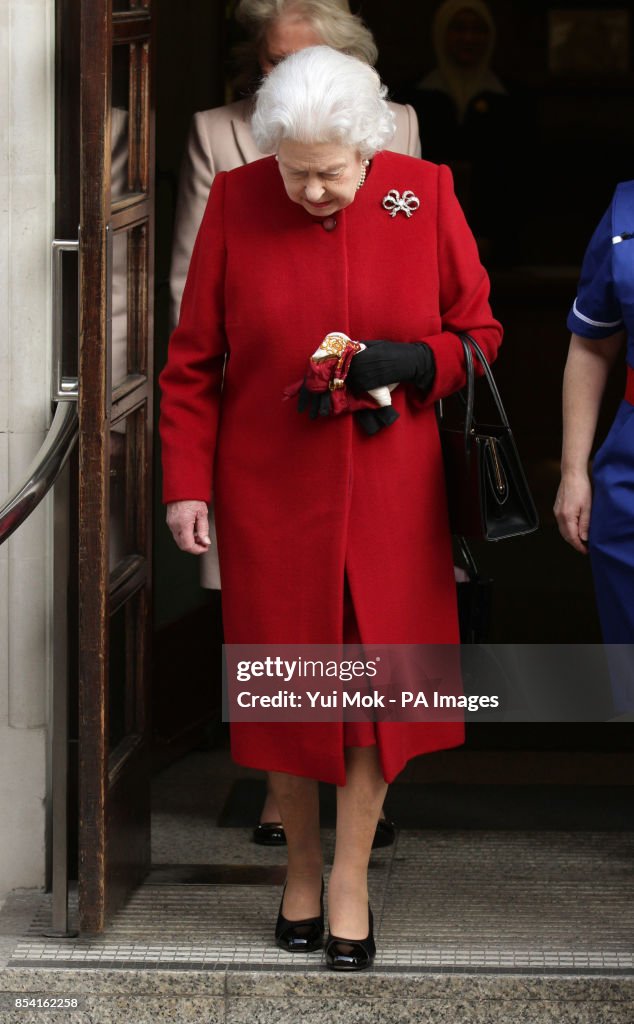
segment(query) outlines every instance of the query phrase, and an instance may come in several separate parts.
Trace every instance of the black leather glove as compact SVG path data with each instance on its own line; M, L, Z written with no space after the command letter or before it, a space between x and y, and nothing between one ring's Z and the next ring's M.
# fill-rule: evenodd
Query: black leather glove
M329 391L321 392L310 392L303 383L299 393L298 406L298 411L302 413L308 410L310 420L316 419L320 416L329 416L331 408L331 399Z
M429 390L433 382L436 370L434 356L430 347L423 342L418 343L403 343L384 340L363 341L367 348L355 355L351 362L346 383L354 392L362 392L393 383L411 381L422 390Z
M381 429L394 423L399 417L399 414L392 405L375 409L371 408L366 408L358 410L353 414L365 432L370 435L378 433Z

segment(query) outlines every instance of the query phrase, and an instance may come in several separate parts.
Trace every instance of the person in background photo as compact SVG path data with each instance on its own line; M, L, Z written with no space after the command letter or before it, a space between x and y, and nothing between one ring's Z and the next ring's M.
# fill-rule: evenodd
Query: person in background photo
M514 104L501 80L490 67L496 40L495 24L488 6L481 0L445 0L436 11L432 27L432 36L437 65L419 81L398 91L398 98L413 106L419 120L423 158L450 165L455 177L457 193L479 245L485 263L509 263L515 254L516 240L509 204L519 169L513 158L517 131Z
M371 32L358 17L351 14L347 0L240 0L234 15L249 37L239 50L240 66L239 82L247 94L231 104L197 113L192 121L181 172L173 238L170 280L170 329L175 328L193 247L215 175L262 158L252 133L253 92L263 77L286 56L305 47L321 43L374 65L378 53ZM389 149L420 158L420 142L416 115L411 107L389 103L397 127ZM275 799L267 785L267 796L253 834L254 841L264 845L285 845L285 836ZM210 536L213 544L201 560L201 585L213 589L221 588L213 509L211 509ZM395 824L383 814L377 825L374 848L390 845L395 838Z
M602 633L607 649L615 709L620 714L634 711L634 673L631 653L634 642L634 181L621 182L594 233L584 257L577 295L568 316L568 327L572 332L563 383L563 434L560 484L553 509L563 538L579 552L590 556ZM609 433L592 460L592 481L589 464L600 409L609 373L625 348L626 388Z
M290 54L267 76L259 89L252 124L259 150L274 155L216 176L192 256L178 326L171 336L167 363L160 376L163 477L168 526L181 550L200 555L208 548L208 503L215 501L226 644L332 644L457 645L459 637L452 550L436 402L464 386L466 374L460 332L471 333L491 361L496 355L503 333L489 306L489 281L453 190L450 169L386 150L396 129L380 78L368 64L323 45ZM368 864L386 789L412 757L463 743L463 722L338 721L230 721L231 755L238 764L267 771L287 838L288 870L275 929L276 945L290 953L319 951L324 944L324 884L319 822L319 781L337 786L336 842L328 886L329 934L324 946L327 967L350 972L370 967L376 951L368 892ZM348 337L343 352L315 365L314 354L335 331ZM371 395L393 386L386 405Z

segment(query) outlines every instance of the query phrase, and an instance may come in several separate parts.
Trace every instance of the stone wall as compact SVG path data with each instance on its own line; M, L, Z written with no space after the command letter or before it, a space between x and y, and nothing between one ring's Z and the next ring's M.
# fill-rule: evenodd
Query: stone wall
M51 418L49 387L51 332L50 243L54 234L54 0L0 0L0 503L21 482L44 437ZM0 550L0 895L17 886L43 886L45 874L46 792L46 731L51 660L51 511L48 499Z

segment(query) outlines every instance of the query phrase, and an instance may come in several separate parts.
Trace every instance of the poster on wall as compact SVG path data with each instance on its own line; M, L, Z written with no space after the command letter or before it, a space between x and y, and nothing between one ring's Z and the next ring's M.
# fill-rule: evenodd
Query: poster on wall
M616 75L628 73L629 65L630 35L629 10L622 8L608 9L553 9L549 11L548 42L549 69L554 75L575 74L607 74Z

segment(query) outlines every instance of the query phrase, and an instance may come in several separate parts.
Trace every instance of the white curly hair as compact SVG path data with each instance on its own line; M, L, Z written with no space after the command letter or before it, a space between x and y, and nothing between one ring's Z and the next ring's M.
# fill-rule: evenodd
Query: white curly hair
M251 128L257 145L262 153L275 153L284 138L306 143L335 142L358 149L362 158L367 159L388 146L394 135L395 119L386 101L387 87L382 84L376 71L365 62L324 45L304 49L285 58L264 80L257 93Z

